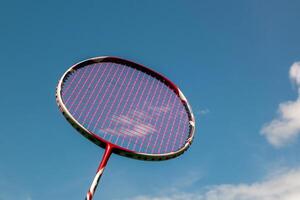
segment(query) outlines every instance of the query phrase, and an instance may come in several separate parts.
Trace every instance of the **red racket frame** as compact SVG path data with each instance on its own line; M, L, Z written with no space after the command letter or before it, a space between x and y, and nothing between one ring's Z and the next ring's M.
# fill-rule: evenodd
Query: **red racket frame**
M64 116L75 129L84 136L97 145L105 149L105 153L99 166L96 175L89 191L86 198L87 200L91 200L98 184L100 178L106 165L111 153L114 153L131 158L142 160L159 161L174 158L184 153L188 149L192 142L194 137L195 125L195 119L190 106L187 100L183 94L177 86L168 79L162 75L144 66L131 61L126 60L121 58L108 56L102 56L88 59L78 63L72 66L64 73L62 77L59 81L56 92L56 100L60 110ZM189 125L190 131L185 144L178 150L173 152L161 154L149 154L136 152L119 146L112 143L100 137L92 132L88 130L79 123L72 115L68 110L65 105L62 99L62 89L65 79L72 73L78 69L95 63L100 63L102 62L109 62L116 63L128 66L136 69L148 74L162 82L170 88L180 98L182 103L184 106L189 118Z

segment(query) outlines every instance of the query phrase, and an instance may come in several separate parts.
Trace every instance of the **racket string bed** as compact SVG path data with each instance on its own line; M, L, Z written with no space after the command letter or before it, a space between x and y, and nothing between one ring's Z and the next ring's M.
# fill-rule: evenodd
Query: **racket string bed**
M176 130L170 126L170 121L176 121L179 110L183 108L176 95L172 90L168 90L167 86L162 83L158 80L147 74L121 65L111 66L114 64L105 63L105 68L102 63L97 65L95 64L85 68L79 77L76 72L73 76L77 76L69 80L73 90L66 91L65 95L66 102L74 116L78 116L81 123L87 126L91 131L112 142L117 142L121 147L135 149L139 140L143 141L143 146L146 139L146 147L142 149L142 143L139 144L139 150L144 150L144 153L163 153L167 151L170 140L166 145L165 139L177 134ZM155 83L162 86L160 93L156 94L156 90L151 87ZM155 97L157 95L155 101L160 105L154 104L148 100L151 96ZM184 118L180 114L181 118L177 123L186 123L187 121L182 122ZM147 118L153 118L157 120L150 120L150 123L145 123ZM131 88L121 88L126 83ZM102 66L102 73L99 73L97 78L97 73ZM131 83L132 76L135 76L135 80ZM141 120L138 114L143 115L143 120ZM79 118L84 114L85 118ZM175 147L179 148L184 144ZM121 75L126 73L126 77ZM94 79L99 79L96 83ZM90 91L91 87L95 90ZM151 110L153 115L149 114ZM127 75L131 72L131 76ZM77 78L77 82L73 80ZM117 87L118 83L121 87ZM71 97L74 100L70 101ZM139 105L143 102L142 106Z

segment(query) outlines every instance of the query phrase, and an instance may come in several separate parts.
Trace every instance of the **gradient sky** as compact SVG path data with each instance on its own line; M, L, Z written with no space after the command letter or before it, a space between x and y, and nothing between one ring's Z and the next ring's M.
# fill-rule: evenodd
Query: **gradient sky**
M24 200L83 199L104 151L77 133L67 122L57 108L55 100L55 88L58 80L67 68L77 62L94 56L109 55L123 57L143 64L165 75L180 87L192 106L196 119L196 136L192 147L181 157L166 162L145 162L112 155L94 199L117 200L196 200L205 200L212 199L209 195L216 193L216 200L240 200L247 197L254 199L253 191L266 189L268 195L275 189L271 183L276 182L289 187L283 180L290 180L300 175L300 150L299 129L294 130L294 136L276 145L267 137L273 134L272 130L263 131L274 119L283 123L287 120L278 111L279 104L286 105L287 100L296 103L299 96L297 82L292 84L289 75L290 68L295 62L300 61L300 0L260 0L242 1L238 0L218 1L214 0L198 1L194 0L144 1L137 0L121 1L12 1L1 1L0 12L1 104L0 127L0 200ZM289 200L300 199L300 179L289 188L297 188L280 200ZM291 112L295 112L295 125L300 123L300 112L292 107ZM243 196L225 197L233 191ZM241 193L240 186L250 191L246 194ZM257 199L264 200L260 195Z

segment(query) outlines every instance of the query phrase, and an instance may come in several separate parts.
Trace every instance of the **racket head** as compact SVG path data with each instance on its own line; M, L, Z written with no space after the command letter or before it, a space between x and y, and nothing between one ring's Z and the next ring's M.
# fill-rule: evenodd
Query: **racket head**
M184 153L190 146L193 140L195 131L195 119L191 108L186 98L178 87L168 79L162 75L140 64L131 61L116 57L108 56L101 56L88 59L81 62L77 63L69 68L63 75L59 81L57 86L56 93L56 101L60 110L69 123L80 133L95 144L105 149L108 144L113 148L112 152L117 154L131 158L142 160L149 160L156 161L165 160L169 159L174 158ZM174 151L159 153L139 152L122 146L114 143L96 134L88 128L81 124L78 119L75 118L66 105L63 96L63 91L64 85L70 75L82 68L96 64L96 65L101 63L110 63L117 64L132 68L139 71L147 74L156 79L167 86L178 98L182 104L185 112L188 119L188 132L185 139L184 144L179 148Z

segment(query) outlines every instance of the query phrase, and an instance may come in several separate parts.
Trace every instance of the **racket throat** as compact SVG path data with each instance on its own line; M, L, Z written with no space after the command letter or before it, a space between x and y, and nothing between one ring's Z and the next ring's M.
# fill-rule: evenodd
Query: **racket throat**
M97 170L97 172L101 170L101 169L104 170L105 166L106 166L109 159L112 153L113 147L113 145L109 143L107 143L104 154L103 155L102 159Z
M100 163L93 181L88 192L87 191L87 195L85 199L86 200L92 200L97 187L99 183L101 177L103 173L109 159L112 153L113 147L114 146L108 143L106 146L105 151L103 155L102 159Z

